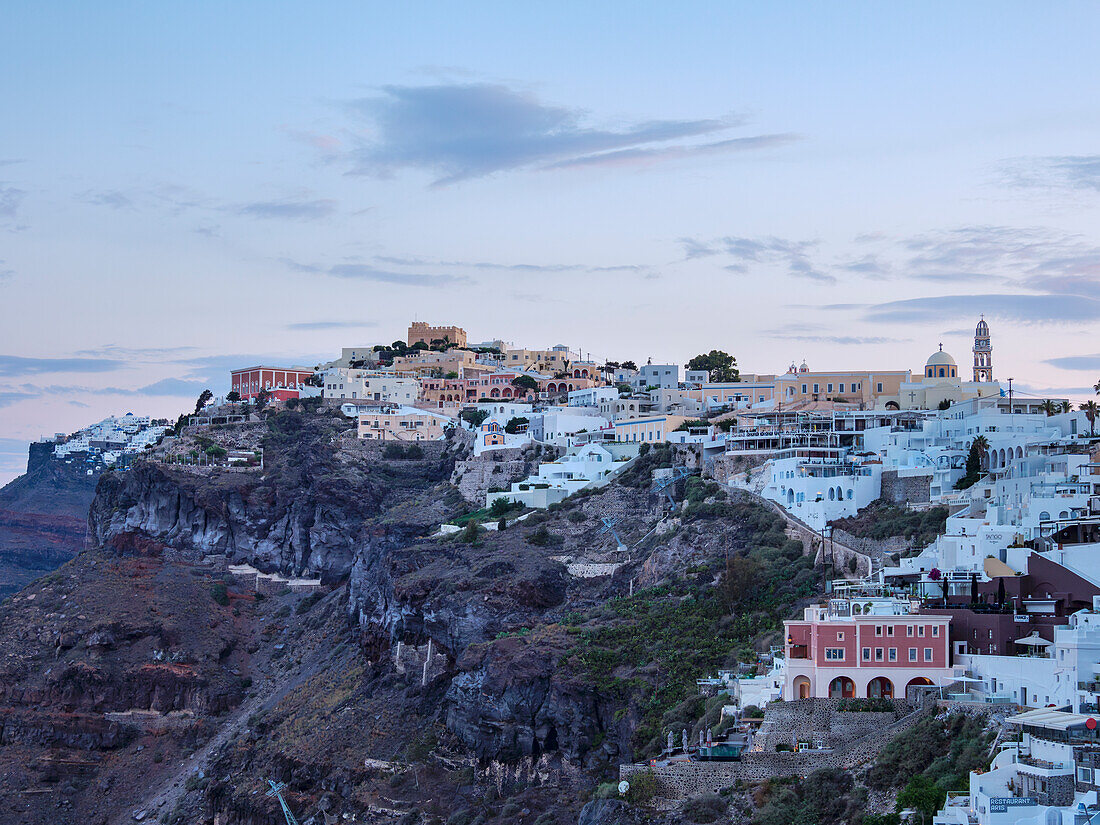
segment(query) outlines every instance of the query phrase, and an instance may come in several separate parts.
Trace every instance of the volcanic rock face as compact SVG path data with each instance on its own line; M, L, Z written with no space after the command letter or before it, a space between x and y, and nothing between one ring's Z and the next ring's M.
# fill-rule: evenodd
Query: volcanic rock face
M387 532L370 522L414 492L422 495L432 483L451 474L446 455L436 460L405 462L393 472L372 471L371 463L340 449L339 442L348 425L284 413L280 420L285 431L276 431L265 441L268 462L265 471L227 471L200 473L151 461L138 461L125 473L107 473L102 480L88 519L94 544L123 552L156 552L160 545L193 560L211 554L225 554L231 562L250 563L261 570L299 575L308 572L330 582L347 577L360 554ZM429 505L413 515L411 530L422 532L437 515Z
M0 490L0 598L7 597L35 578L58 567L82 549L84 543L88 508L93 498L99 471L94 469L89 476L85 463L75 458L67 462L52 459L52 444L36 443L30 445L27 472Z
M103 758L96 782L114 788L112 801L140 807L151 794L150 776L191 801L185 813L196 822L278 822L257 782L271 776L291 784L295 810L356 815L385 810L385 821L422 811L488 810L484 793L531 794L530 808L562 811L559 825L576 819L579 798L633 754L632 734L642 712L630 690L653 694L656 678L640 656L595 679L577 652L601 622L617 620L609 602L640 586L739 545L738 533L711 521L680 526L673 536L647 547L642 543L662 515L645 464L605 490L493 532L481 531L474 541L432 537L439 524L470 508L451 481L469 449L462 437L424 446L422 458L387 457L381 447L358 443L340 416L281 413L271 419L263 439L264 469L187 468L165 462L158 452L101 478L88 520L88 550L48 581L18 594L0 618L0 721L9 759L40 760L44 748L61 753L48 770L73 762L76 749ZM316 598L288 592L255 596L225 575L225 560L287 575L319 576L331 592L311 614ZM193 781L149 765L149 748L179 765L179 753L207 746L208 784ZM630 823L634 813L610 802L585 809L590 822ZM620 518L627 542L642 549L619 553L599 528L603 516ZM566 560L605 562L614 572L586 579L567 572ZM93 810L88 790L74 783L73 810ZM49 822L48 807L37 803L27 822ZM0 793L16 786L5 783L0 750ZM171 811L151 803L158 819Z
M601 731L603 723L601 703L592 687L569 681L559 667L559 661L567 644L560 634L544 633L535 640L508 638L489 644L470 646L458 662L458 671L447 693L446 725L483 761L516 762L524 758L536 760L543 755L560 757L579 764Z

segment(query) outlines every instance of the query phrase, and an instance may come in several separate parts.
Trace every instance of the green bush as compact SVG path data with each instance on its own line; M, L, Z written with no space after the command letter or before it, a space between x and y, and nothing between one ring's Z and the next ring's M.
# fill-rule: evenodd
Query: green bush
M993 735L985 730L984 721L961 714L953 714L944 718L931 717L922 720L896 737L881 750L867 773L867 782L871 787L883 790L901 788L915 776L922 773L943 790L953 790L965 788L970 771L987 768L988 764L988 749Z
M210 588L210 594L212 599L218 604L222 606L228 606L230 602L228 596L227 585L223 582L215 582Z
M691 823L712 823L717 821L726 813L727 803L720 795L713 793L705 793L698 796L693 797L686 802L682 809L682 813Z
M630 775L628 781L629 787L624 797L627 802L634 805L645 805L653 799L657 791L657 778L652 771L648 770Z
M314 592L307 596L298 604L295 612L298 615L302 615L309 612L323 597L324 594L319 592Z

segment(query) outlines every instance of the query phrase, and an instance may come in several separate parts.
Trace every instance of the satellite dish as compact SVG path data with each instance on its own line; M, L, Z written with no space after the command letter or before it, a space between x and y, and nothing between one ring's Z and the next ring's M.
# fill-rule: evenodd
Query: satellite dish
M618 784L618 791L620 795L626 794L630 787L628 782L624 780Z

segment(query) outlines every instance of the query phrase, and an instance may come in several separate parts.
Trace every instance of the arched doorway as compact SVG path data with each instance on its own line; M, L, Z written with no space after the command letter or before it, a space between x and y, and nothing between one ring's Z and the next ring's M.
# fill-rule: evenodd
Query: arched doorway
M849 677L840 676L835 678L830 682L829 689L829 698L855 698L855 686L853 681Z
M888 678L881 676L873 679L868 683L867 690L867 698L893 698L893 684Z
M793 699L806 699L811 697L811 689L810 680L805 675L800 675L793 680Z

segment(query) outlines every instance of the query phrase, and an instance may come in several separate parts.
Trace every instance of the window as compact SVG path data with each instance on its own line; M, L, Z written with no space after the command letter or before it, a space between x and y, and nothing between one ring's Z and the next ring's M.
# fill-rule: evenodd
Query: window
M813 386L813 392L815 393L819 393L820 389L820 385L818 383L814 383Z
M806 394L808 390L807 389L807 384L802 384L801 387L801 393Z
M925 635L925 627L922 625L918 627L917 633L918 637L924 637Z
M825 648L825 659L828 661L842 661L844 658L844 648Z
M871 647L863 647L862 650L862 659L865 661L871 661Z
M933 626L932 629L932 636L937 638L940 634L940 627L938 626Z
M908 657L910 662L916 662L918 659L918 653L916 648L910 647L908 651L909 656Z
M1077 772L1077 778L1079 782L1092 784L1093 780L1093 770L1090 768L1078 767Z
M883 626L877 625L876 624L875 631L875 636L880 638L883 634Z
M845 384L840 382L839 387L839 391L842 395L845 391Z
M883 385L880 381L878 384L877 382L877 392L882 394L883 390Z
M893 662L897 662L897 648L888 648L888 661Z
M933 658L933 648L924 648L924 662L931 662Z
M890 637L894 636L894 627L895 626L891 625L886 627L886 634L889 638Z
M833 393L833 384L828 382L827 387L827 392L831 393L832 391Z
M836 635L837 641L841 643L844 639L844 632L842 631L838 631Z
M913 626L911 625L906 625L906 633L907 637L912 637L913 635Z
M883 661L884 657L884 649L879 647L875 649L875 661L879 661L879 662Z

